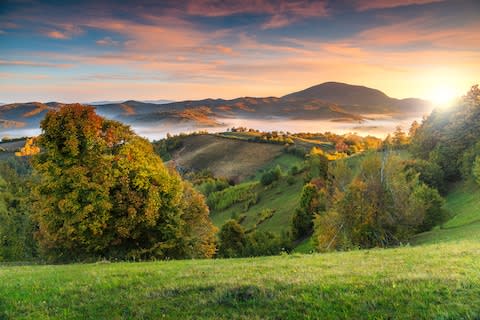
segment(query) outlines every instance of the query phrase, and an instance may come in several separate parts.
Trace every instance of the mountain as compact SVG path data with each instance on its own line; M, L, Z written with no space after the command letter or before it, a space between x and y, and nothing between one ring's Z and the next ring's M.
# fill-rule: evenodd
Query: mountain
M334 82L327 82L301 91L289 94L282 97L266 97L262 98L244 97L229 100L219 99L188 100L184 101L164 103L130 100L122 102L92 103L99 114L134 126L153 127L165 126L176 127L186 127L191 130L225 125L235 119L245 119L267 121L271 119L292 120L321 120L356 123L379 116L399 119L413 117L420 117L431 111L432 105L427 101L413 98L405 99L397 99L389 97L381 91L366 87ZM0 106L0 131L11 133L18 128L38 128L39 123L48 111L60 108L64 104L56 102L41 103L36 101L26 103L16 103Z
M96 106L96 105L115 104L119 103L123 103L122 99L117 101L97 101L81 103L83 104ZM157 100L143 100L139 102L158 104L163 104L175 102L171 100L159 99Z
M318 99L323 101L341 105L350 109L354 107L360 107L363 112L368 111L392 112L396 113L409 112L414 112L431 108L431 103L427 101L413 98L401 99L397 99L389 97L381 91L363 86L334 82L325 82L325 83L310 87L310 88L283 96L282 98L289 101L310 100Z

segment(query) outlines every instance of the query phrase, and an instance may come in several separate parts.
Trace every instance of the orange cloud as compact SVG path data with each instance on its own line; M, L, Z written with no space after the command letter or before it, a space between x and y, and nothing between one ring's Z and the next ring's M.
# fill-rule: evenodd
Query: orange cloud
M69 35L68 37L66 34L59 31L48 31L50 32L46 32L45 35L51 38L56 39L60 39L64 40L65 39L69 39Z
M478 50L480 49L480 33L476 31L480 29L480 23L477 22L459 27L443 28L432 27L433 20L429 19L421 18L374 28L361 32L356 39L357 43L361 43L365 46L399 46L416 45L421 44L458 50L468 48Z

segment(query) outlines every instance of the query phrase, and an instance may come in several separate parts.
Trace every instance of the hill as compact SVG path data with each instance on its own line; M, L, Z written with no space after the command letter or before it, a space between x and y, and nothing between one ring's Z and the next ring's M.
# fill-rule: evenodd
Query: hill
M262 167L281 154L284 146L272 144L247 142L241 140L226 138L214 135L204 134L189 136L183 139L182 147L173 153L173 161L178 168L190 171L191 170L197 171L208 170L212 172L216 177L224 177L237 182L242 181L249 177Z
M303 318L347 319L478 319L480 315L480 266L479 251L480 237L479 210L480 188L467 183L457 184L447 197L447 207L454 212L454 217L441 228L419 235L413 243L417 245L390 249L378 249L305 255L299 254L254 258L128 263L103 263L48 266L1 266L0 271L0 318L26 318L30 319L51 318L88 319L148 318L183 319L295 319Z
M253 119L267 121L274 119L291 120L321 120L357 123L369 119L381 117L399 118L420 117L431 110L431 103L418 99L394 99L375 89L332 82L327 82L302 91L290 94L280 98L274 97L242 97L230 100L220 99L208 99L165 103L143 102L132 100L122 102L102 103L95 103L95 108L100 115L127 123L136 128L142 127L163 128L167 131L177 126L176 130L193 131L202 128L225 127L229 126L233 119ZM7 104L0 106L0 131L8 131L14 133L18 127L27 128L38 128L39 123L47 111L61 107L62 103L54 102L44 103L36 102Z
M286 95L282 99L295 101L303 99L307 100L316 99L344 106L345 109L353 112L358 107L357 111L365 113L369 112L374 113L386 113L390 112L395 113L414 113L423 110L427 110L431 107L429 102L419 99L412 98L402 99L397 99L389 97L384 93L379 90L361 86L335 82L327 82L306 89L301 91Z

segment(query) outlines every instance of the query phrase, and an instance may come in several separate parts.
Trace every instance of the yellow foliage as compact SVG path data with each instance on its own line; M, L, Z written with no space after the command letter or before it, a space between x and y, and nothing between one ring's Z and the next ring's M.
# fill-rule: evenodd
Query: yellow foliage
M35 136L34 138L30 138L26 140L25 146L21 148L19 152L15 152L15 155L20 157L21 156L31 156L39 153L40 152L40 148L35 144L36 140Z

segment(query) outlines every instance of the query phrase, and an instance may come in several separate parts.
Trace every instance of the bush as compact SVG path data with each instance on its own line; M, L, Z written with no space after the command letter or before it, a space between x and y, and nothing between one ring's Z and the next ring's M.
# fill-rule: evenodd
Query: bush
M220 257L224 257L229 258L242 256L245 247L246 241L245 231L243 227L235 220L231 219L226 222L222 227L219 233L219 247L218 254Z
M257 184L258 183L252 182L254 183L245 183L230 187L220 191L210 193L207 199L207 203L211 210L223 210L228 208L237 203L246 201L251 203L248 205L254 204L258 202L258 194L254 190Z
M260 181L262 185L267 186L271 184L275 181L279 180L282 175L282 171L279 165L278 164L275 168L264 173L261 177Z

